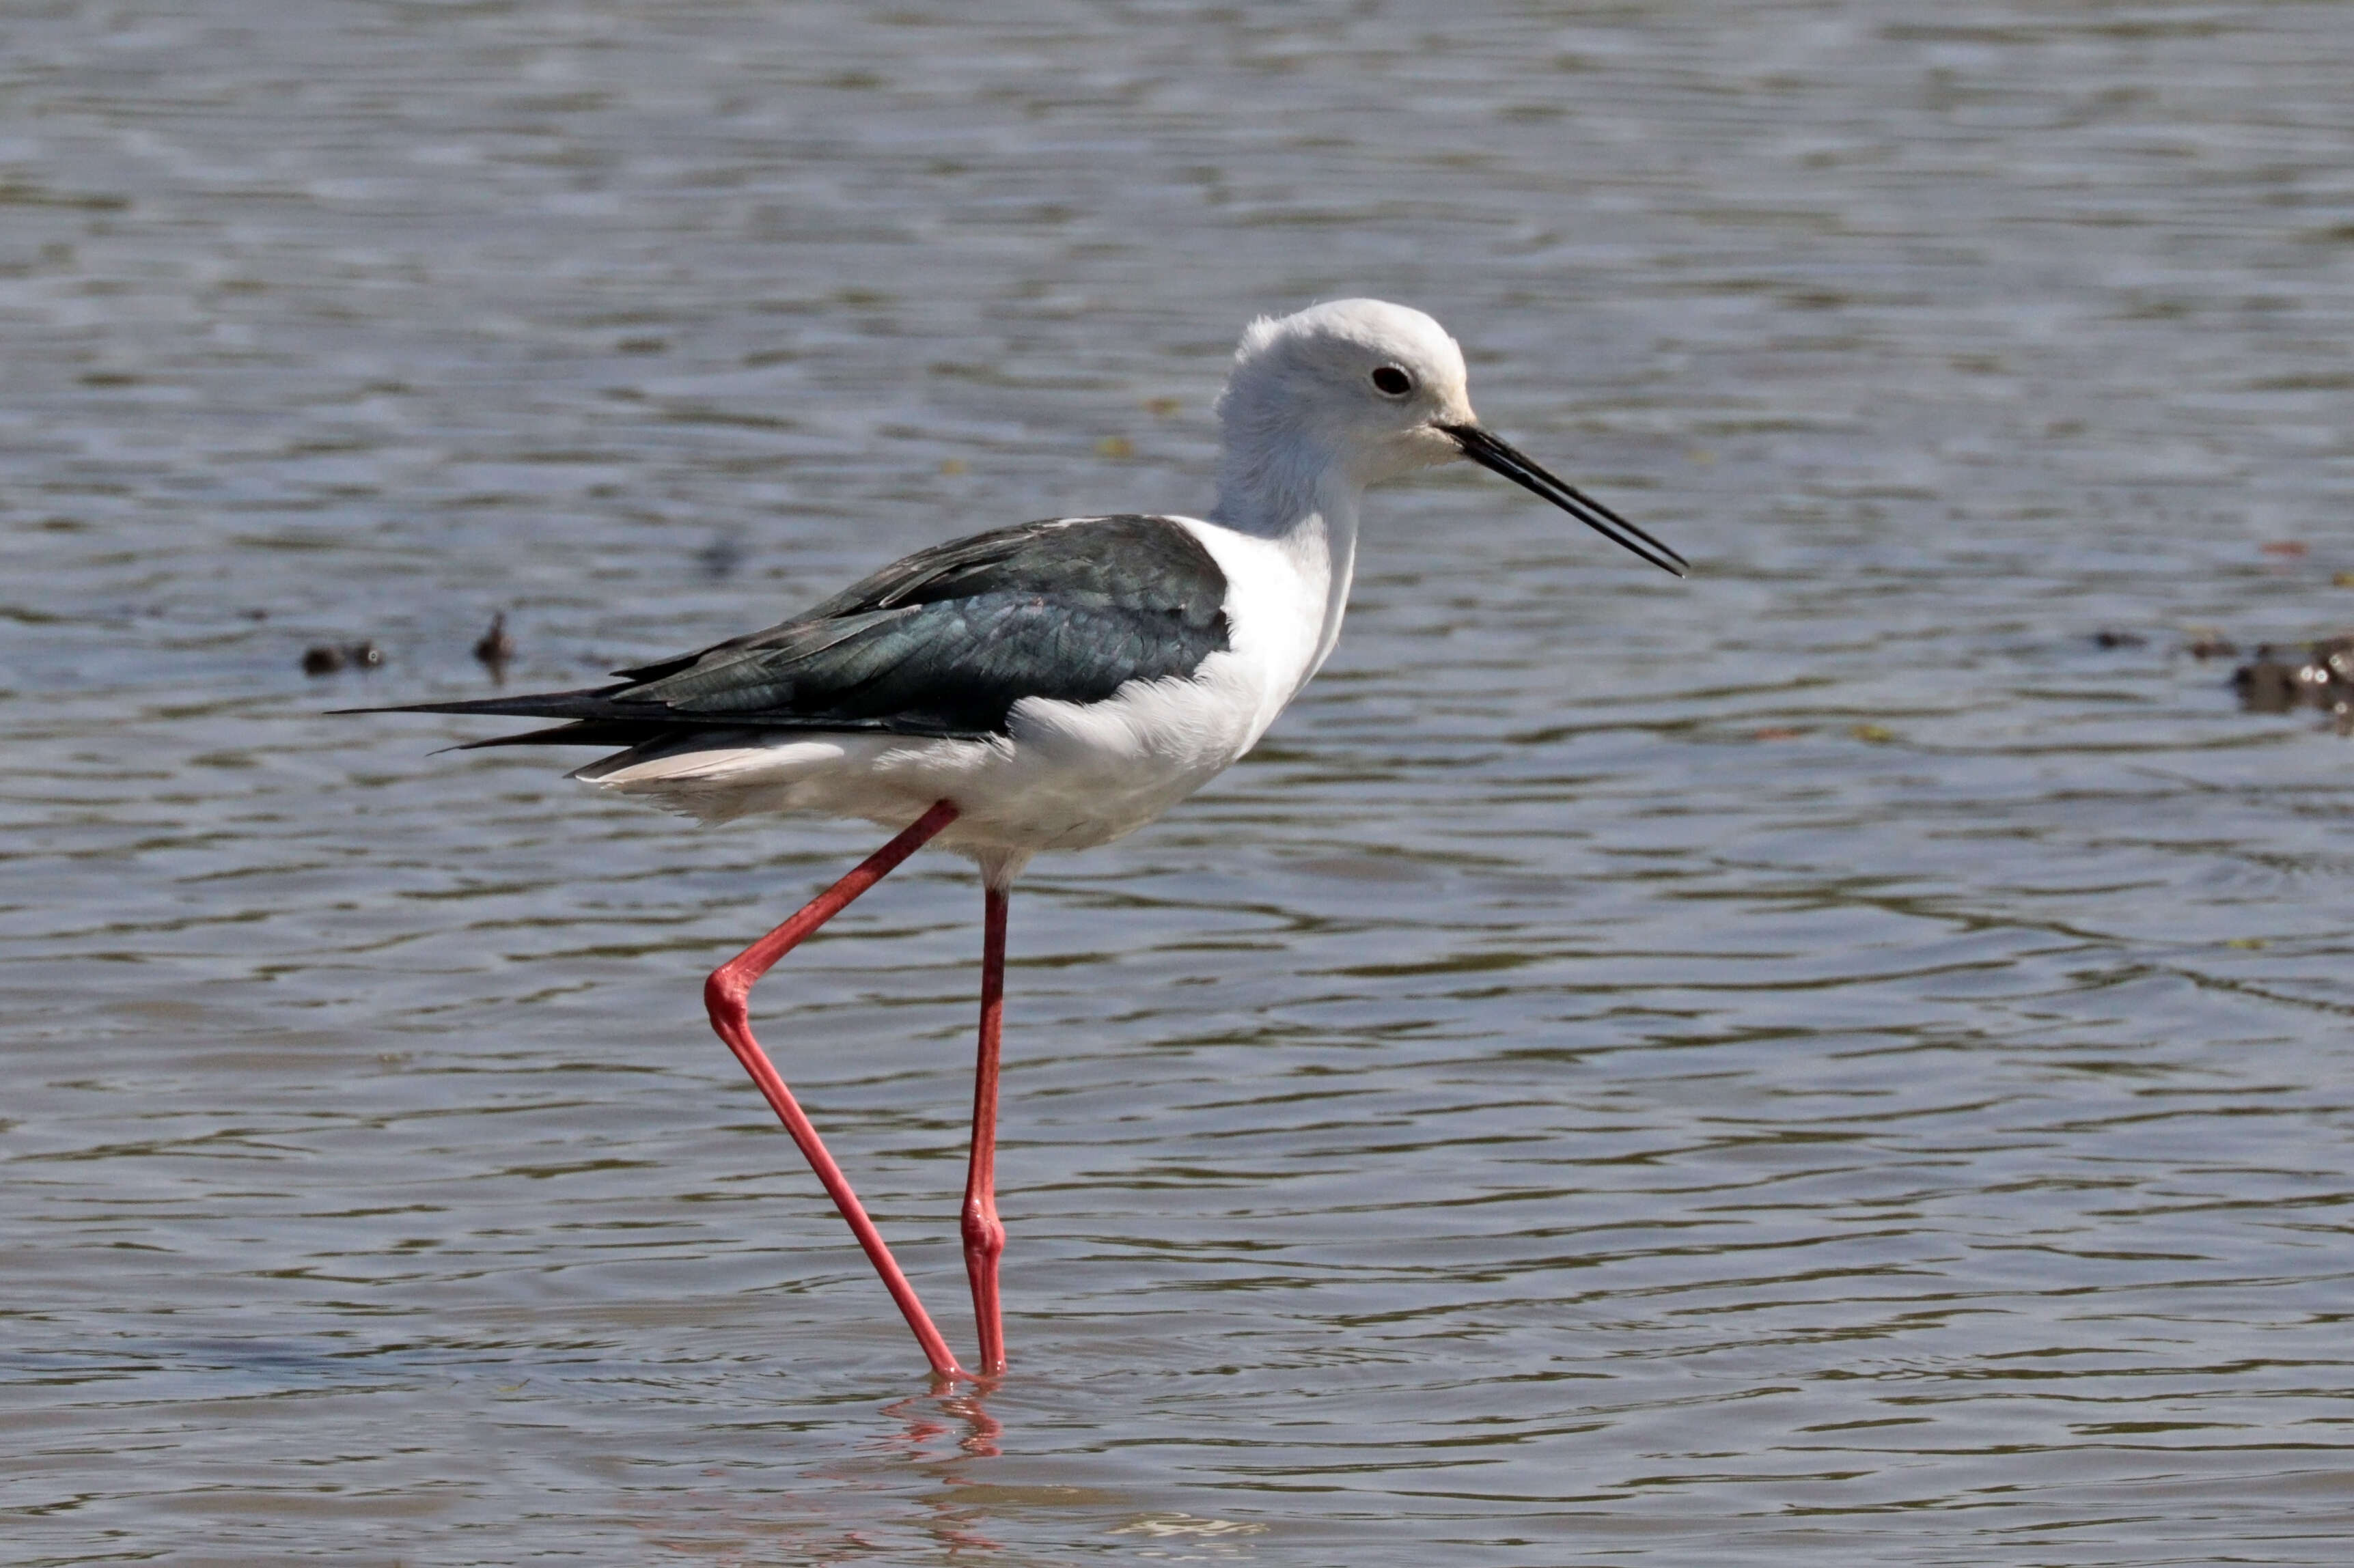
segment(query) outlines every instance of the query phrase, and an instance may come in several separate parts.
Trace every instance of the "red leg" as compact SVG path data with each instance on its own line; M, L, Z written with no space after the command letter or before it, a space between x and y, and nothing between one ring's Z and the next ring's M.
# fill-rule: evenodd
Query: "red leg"
M706 1008L716 1031L752 1076L836 1204L913 1330L936 1376L970 1378L956 1361L847 1181L750 1031L747 1001L752 985L790 950L953 821L959 814L955 805L941 800L905 831L788 920L710 975L705 987Z
M979 1363L982 1376L1000 1374L1006 1369L997 1272L1006 1236L994 1199L994 1167L1004 959L1010 893L991 886L985 890L984 954L970 1158L962 1216L962 1232L980 1344Z

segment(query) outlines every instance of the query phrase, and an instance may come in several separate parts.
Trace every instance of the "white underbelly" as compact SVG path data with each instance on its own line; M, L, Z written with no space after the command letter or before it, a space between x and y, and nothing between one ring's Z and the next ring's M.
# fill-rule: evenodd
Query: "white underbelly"
M645 754L623 753L576 771L582 780L713 822L772 812L858 818L901 827L942 798L957 802L960 817L938 840L945 847L1016 852L1087 848L1116 839L1158 818L1236 761L1262 734L1263 693L1235 654L1214 654L1193 677L1130 683L1104 702L1083 705L1033 697L1014 705L1006 737L970 740L845 734L769 737L730 731Z

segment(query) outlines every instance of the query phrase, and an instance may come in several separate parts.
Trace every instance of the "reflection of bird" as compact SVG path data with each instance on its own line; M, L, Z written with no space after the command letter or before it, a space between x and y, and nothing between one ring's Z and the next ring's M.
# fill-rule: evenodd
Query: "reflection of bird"
M620 748L573 777L714 821L779 810L862 818L902 831L841 882L710 977L705 996L712 1021L791 1132L880 1273L938 1375L965 1376L836 1165L749 1031L748 990L784 953L929 840L976 861L985 889L985 934L974 1122L962 1229L985 1375L1005 1366L996 1276L1004 1236L994 1202L993 1160L1004 946L1010 885L1035 852L1106 843L1157 818L1246 753L1333 648L1352 578L1363 488L1426 466L1464 457L1513 480L1651 563L1681 576L1682 557L1528 460L1475 422L1460 349L1429 316L1396 305L1356 299L1251 324L1217 406L1224 439L1218 501L1207 518L1126 514L1056 519L997 530L917 552L779 626L630 671L606 687L402 710L557 718L558 726L473 744L584 744Z

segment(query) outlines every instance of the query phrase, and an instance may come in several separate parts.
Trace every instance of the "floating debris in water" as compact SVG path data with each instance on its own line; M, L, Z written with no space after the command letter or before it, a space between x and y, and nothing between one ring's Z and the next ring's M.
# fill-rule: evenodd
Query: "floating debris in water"
M2186 645L2184 651L2192 657L2202 661L2221 657L2235 657L2238 652L2237 645L2221 636L2210 632L2202 632Z
M2263 713L2285 713L2294 707L2298 698L2296 669L2276 658L2270 645L2260 647L2253 661L2234 670L2232 681L2243 706L2250 711Z
M746 554L745 546L739 538L730 535L721 535L715 538L698 552L695 558L704 575L714 581L732 577L743 563Z
M2147 639L2137 633L2123 630L2104 629L2095 632L2093 639L2095 646L2104 649L2137 648L2145 645Z
M2252 712L2279 714L2309 705L2332 715L2341 733L2354 733L2354 632L2316 641L2299 653L2285 656L2270 644L2258 647L2253 661L2236 669L2231 680L2243 707Z
M380 667L387 659L383 650L371 640L347 644L316 644L306 649L301 659L301 669L308 675L322 676L338 673L349 667L366 670Z
M497 611L485 633L473 644L473 656L489 670L494 681L503 683L506 668L515 653L515 642L506 629L504 611Z

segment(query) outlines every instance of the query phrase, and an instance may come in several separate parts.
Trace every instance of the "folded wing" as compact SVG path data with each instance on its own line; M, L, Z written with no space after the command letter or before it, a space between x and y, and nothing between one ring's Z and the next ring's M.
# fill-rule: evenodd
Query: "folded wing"
M695 729L860 732L976 738L1005 733L1013 705L1031 695L1080 703L1104 701L1129 681L1191 675L1209 655L1228 646L1224 574L1190 530L1165 517L1125 515L1028 523L937 546L896 562L792 620L692 653L620 672L621 681L601 687L467 702L423 704L393 710L564 719L557 727L472 743L634 746Z

